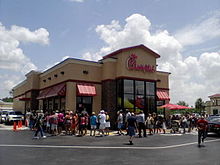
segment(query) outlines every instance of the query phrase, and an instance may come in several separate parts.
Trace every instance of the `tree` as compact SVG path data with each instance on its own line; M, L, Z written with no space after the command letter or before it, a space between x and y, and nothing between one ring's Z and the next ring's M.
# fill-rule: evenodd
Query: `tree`
M179 105L188 106L186 107L190 106L184 101L180 101L176 104Z
M198 111L199 109L199 111L201 115L203 111L204 114L205 105L204 101L200 98L198 98L195 103L195 107Z
M13 98L11 97L7 97L0 99L5 102L13 102Z

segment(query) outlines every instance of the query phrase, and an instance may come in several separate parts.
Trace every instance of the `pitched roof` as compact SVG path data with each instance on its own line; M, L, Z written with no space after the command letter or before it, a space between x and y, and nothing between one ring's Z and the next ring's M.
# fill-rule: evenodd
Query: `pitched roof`
M213 94L215 95L207 96L210 98L220 97L220 94Z
M157 58L158 58L161 56L155 52L144 45L142 44L140 45L134 46L120 49L109 54L103 57L103 59L109 58L114 56L122 52L127 51L131 49L137 48L141 48L145 50L147 52L153 55Z

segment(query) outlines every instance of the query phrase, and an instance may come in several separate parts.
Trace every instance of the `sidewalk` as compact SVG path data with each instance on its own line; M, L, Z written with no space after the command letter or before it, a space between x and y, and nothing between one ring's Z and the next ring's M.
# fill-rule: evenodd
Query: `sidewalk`
M0 130L12 130L13 132L13 125L10 125L0 124ZM29 128L24 126L23 126L20 128L17 127L17 130L29 130Z

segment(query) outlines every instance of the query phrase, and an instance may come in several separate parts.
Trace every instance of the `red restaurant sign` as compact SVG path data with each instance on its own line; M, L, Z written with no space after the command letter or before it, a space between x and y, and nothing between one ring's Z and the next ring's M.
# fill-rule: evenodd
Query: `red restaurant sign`
M137 60L138 56L134 54L131 54L127 60L127 68L130 70L136 70L146 72L154 72L156 71L155 66L147 64L137 64L136 62L136 58Z

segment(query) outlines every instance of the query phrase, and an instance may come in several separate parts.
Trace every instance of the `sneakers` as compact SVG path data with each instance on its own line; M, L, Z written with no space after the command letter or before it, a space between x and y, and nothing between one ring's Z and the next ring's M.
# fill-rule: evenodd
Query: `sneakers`
M132 145L133 145L133 143L130 139L129 141L129 144Z
M39 139L39 137L38 136L34 136L33 139Z
M46 136L41 137L44 138L46 138Z

